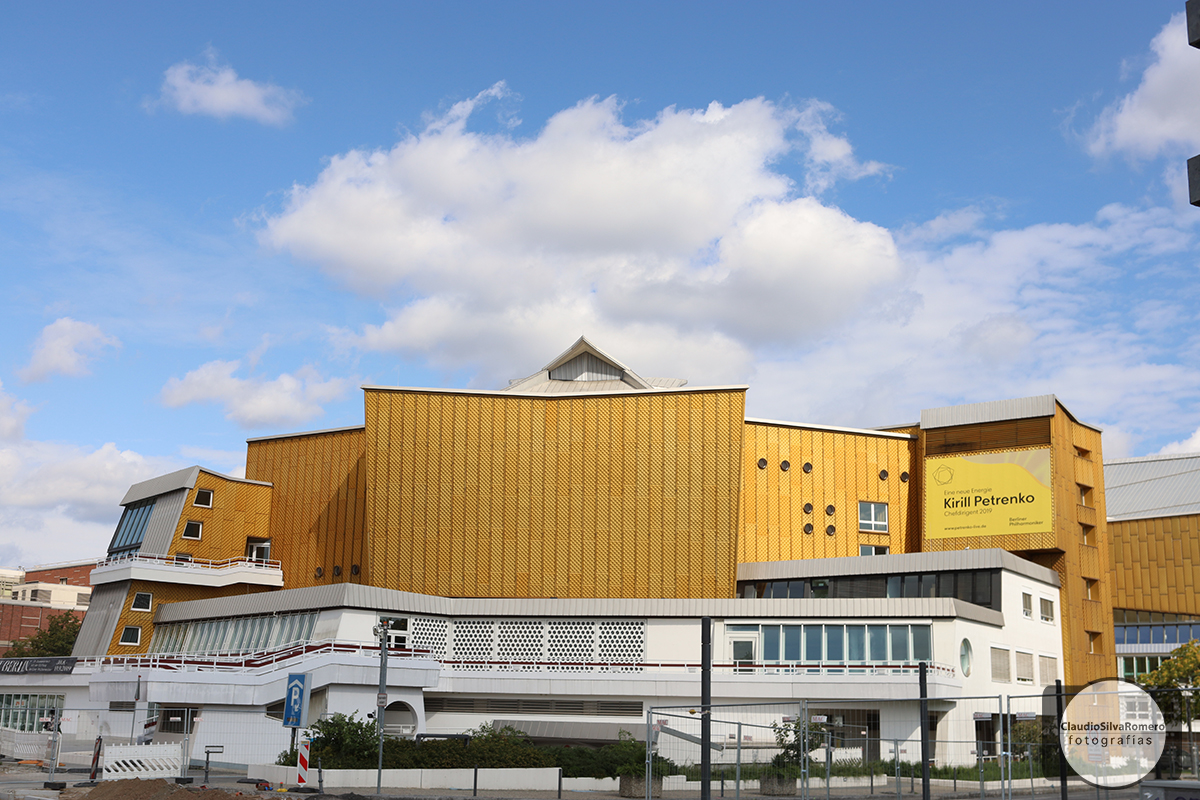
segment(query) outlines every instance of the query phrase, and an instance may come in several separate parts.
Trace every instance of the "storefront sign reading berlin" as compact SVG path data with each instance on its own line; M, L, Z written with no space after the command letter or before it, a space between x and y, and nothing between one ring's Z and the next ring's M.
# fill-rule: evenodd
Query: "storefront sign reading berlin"
M1038 449L928 458L925 462L925 538L934 539L1035 533L1053 530L1049 448Z
M0 659L0 674L71 674L78 659L74 657L42 657L40 658L28 658Z
M1166 724L1160 708L1151 696L1134 683L1114 678L1094 682L1072 697L1065 710L1059 726L1059 742L1070 766L1089 784L1107 788L1123 788L1137 783L1153 771L1163 752L1166 740Z

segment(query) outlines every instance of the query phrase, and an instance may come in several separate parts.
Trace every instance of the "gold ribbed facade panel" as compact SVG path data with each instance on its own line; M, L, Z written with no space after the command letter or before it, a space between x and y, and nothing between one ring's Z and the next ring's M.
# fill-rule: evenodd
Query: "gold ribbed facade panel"
M389 588L452 596L513 597L729 597L734 591L744 404L743 390L712 390L655 394L536 397L367 389L366 394L367 582Z
M1113 607L1189 615L1200 615L1200 542L1195 533L1200 529L1200 515L1179 516L1108 523L1112 549L1110 558L1114 583Z
M361 428L315 434L260 440L249 442L247 453L247 479L270 482L270 526L264 537L271 539L271 558L281 561L286 589L343 582L360 582L364 565L366 480L365 457L365 433ZM246 546L243 538L241 547L222 557L239 556Z
M231 480L200 470L194 487L188 491L183 509L168 552L171 556L183 552L197 559L222 560L245 556L247 538L269 538L271 507L271 487ZM197 490L206 489L212 492L212 508L195 505ZM183 536L189 522L201 522L200 539L187 538Z
M166 583L135 580L130 583L114 633L106 653L114 655L131 655L149 652L153 631L153 619L160 604L231 596L269 590L265 587L242 584L218 588L203 587L180 583ZM123 645L119 643L124 630L128 625L141 628L139 645ZM138 592L150 593L152 598L150 611L135 611L131 607Z
M758 422L747 423L742 458L743 490L738 563L833 557L858 556L860 545L886 545L891 553L909 552L912 536L909 528L913 509L921 502L912 467L913 449L911 440L847 432L797 428ZM888 532L859 531L859 501L887 504ZM758 466L760 459L767 460L764 469Z

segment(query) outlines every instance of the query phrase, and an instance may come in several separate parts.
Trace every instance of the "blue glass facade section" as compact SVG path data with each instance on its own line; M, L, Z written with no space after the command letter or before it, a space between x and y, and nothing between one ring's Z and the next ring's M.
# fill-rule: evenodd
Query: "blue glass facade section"
M109 547L108 552L109 556L138 550L143 542L146 528L154 506L155 501L153 499L131 504L126 507Z

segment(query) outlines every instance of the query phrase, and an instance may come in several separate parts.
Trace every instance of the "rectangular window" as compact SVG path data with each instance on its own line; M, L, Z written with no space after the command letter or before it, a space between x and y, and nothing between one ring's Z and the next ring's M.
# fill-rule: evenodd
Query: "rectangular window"
M212 508L213 504L213 491L208 489L198 489L195 496L194 505L199 507Z
M1028 593L1022 593L1022 604L1023 616L1027 618L1033 618L1033 612L1032 595Z
M1098 580L1084 578L1085 586L1086 598L1090 600L1100 600L1099 591Z
M801 660L801 634L802 628L798 625L793 625L789 626L784 626L783 632L784 640L784 660L794 662Z
M927 662L932 660L931 627L927 625L911 625L913 657L914 661L925 661Z
M887 504L864 501L859 501L859 529L863 531L888 532Z
M889 546L875 545L860 545L860 556L866 556L889 555Z
M1041 685L1052 685L1058 677L1057 661L1055 657L1047 656L1039 656L1039 675Z
M763 657L764 661L778 661L780 658L780 626L776 625L762 625Z
M865 626L859 625L847 626L848 660L853 661L866 661L866 647Z
M1082 542L1085 545L1095 545L1094 526L1083 524L1080 525Z
M270 560L270 555L271 543L269 539L251 538L247 538L246 557L251 560L264 562Z
M1032 684L1034 681L1034 661L1032 653L1017 651L1015 654L1015 661L1016 681L1019 683L1025 683Z
M823 631L821 625L804 625L804 661L818 661L822 660L822 637Z
M1101 634L1094 632L1088 632L1089 646L1089 654L1097 654L1102 652L1101 643Z
M839 625L826 626L826 659L830 661L841 662L844 658L844 628Z
M1092 504L1093 491L1092 487L1085 486L1081 484L1077 484L1079 495L1079 505L1091 508Z
M909 659L908 625L890 625L891 651L891 657L893 662L907 662Z
M199 521L188 521L185 525L184 530L182 534L182 538L199 540L201 537L203 524Z
M59 579L59 584L61 585L65 585L68 583L68 579L64 577L60 578Z
M83 606L88 606L90 603L90 592L81 592L77 594L76 605Z
M869 651L869 660L873 662L886 663L888 659L887 636L887 625L869 625L868 629Z
M1044 622L1054 622L1054 604L1052 600L1044 598L1040 598L1040 610L1041 620Z
M123 630L119 642L122 645L140 645L140 640L141 628L137 626L126 626Z
M152 602L152 593L137 592L131 605L131 610L138 611L150 611Z
M1009 650L1001 648L991 647L991 664L992 680L998 682L1011 682Z

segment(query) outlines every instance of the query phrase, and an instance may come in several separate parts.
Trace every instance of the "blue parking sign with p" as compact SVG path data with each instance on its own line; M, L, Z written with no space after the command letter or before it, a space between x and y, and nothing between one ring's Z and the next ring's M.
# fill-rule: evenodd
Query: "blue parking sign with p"
M308 727L308 716L311 685L308 673L294 673L288 675L284 702L283 725L287 727L300 728Z

